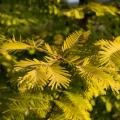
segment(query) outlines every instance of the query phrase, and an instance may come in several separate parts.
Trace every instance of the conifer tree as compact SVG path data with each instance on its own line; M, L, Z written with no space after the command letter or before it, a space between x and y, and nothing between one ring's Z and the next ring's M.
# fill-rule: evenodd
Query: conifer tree
M11 39L1 35L0 39L1 39L0 55L1 67L2 72L0 74L6 74L1 81L2 90L0 95L1 105L0 114L2 120L92 120L92 116L91 113L94 108L95 100L100 97L105 101L104 97L102 98L101 96L105 96L110 91L118 96L120 88L120 75L119 71L120 65L120 36L109 39L93 40L95 39L91 40L92 32L89 30L77 30L72 32L64 39L59 35L56 36L60 38L58 42L50 42L42 39L26 40L20 39L19 41L14 35ZM79 20L83 20L86 14L91 13L90 15L100 16L109 15L116 16L120 14L118 8L114 6L110 5L103 5L103 4L94 2L76 7L69 8L66 10L62 9L63 6L55 2L54 4L48 3L47 12L42 10L40 14L52 15L59 18L62 17L67 17L71 19ZM23 24L27 25L34 24L34 21L30 22L28 18L20 20L22 19L16 17L17 22L15 26ZM12 16L0 14L1 19L6 20L7 17L11 22L13 18ZM109 103L107 101L107 110L110 111ZM8 27L12 26L12 22L11 23ZM3 24L7 24L4 21ZM38 2L36 1L30 1L33 2ZM6 68L5 71L2 70ZM38 22L39 22L35 19L34 20ZM8 79L5 81L3 80Z

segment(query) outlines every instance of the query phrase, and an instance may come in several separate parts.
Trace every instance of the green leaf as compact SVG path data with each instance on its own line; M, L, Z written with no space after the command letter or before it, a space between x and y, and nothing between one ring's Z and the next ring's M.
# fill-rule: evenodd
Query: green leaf
M106 101L106 108L107 112L111 112L112 108L112 104L108 101Z

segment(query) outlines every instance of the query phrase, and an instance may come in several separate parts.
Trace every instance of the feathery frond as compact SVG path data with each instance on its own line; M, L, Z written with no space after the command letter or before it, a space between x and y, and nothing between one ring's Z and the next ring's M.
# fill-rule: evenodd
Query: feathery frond
M69 86L70 79L69 78L70 76L67 70L59 65L55 63L54 64L54 59L53 62L48 61L48 63L44 62L41 62L36 59L32 60L34 61L30 60L22 61L18 62L15 66L17 67L15 69L17 72L22 71L26 71L27 68L27 73L25 73L25 75L18 78L18 85L20 89L24 91L25 90L34 88L36 86L40 87L42 90L43 88L48 82L49 79L49 85L47 85L51 87L51 89L55 88L55 89L63 87L66 88Z
M67 37L62 46L62 50L64 51L68 49L69 49L74 46L77 41L78 41L80 36L81 36L82 32L81 31L77 31L71 34L71 35Z
M97 16L102 16L106 14L107 13L114 15L116 15L116 14L118 11L119 10L115 7L111 6L107 6L99 3L92 2L87 5L89 9L90 9L95 12Z
M25 76L21 77L19 77L17 81L18 81L18 87L21 92L23 92L27 90L35 88L39 88L43 90L43 87L48 83L48 79L46 74L47 68L43 66L39 66L41 67L32 70L26 73Z
M25 43L17 41L9 41L11 42L6 42L2 45L1 49L8 51L22 50L28 49L32 47L31 46Z
M106 66L114 64L112 63L116 64L118 67L120 64L120 60L119 62L120 58L120 41L116 40L118 41L112 41L114 42L111 41L107 41L103 43L105 44L101 47L101 51L99 52L100 56L100 61L102 65L106 65Z
M41 94L33 94L35 95L29 94L25 94L18 96L20 97L12 98L11 97L10 102L8 107L9 107L7 111L4 111L5 116L7 116L6 120L8 120L9 117L9 120L23 120L32 113L34 113L38 116L40 117L38 118L45 118L45 117L47 113L50 109L50 102L52 99L49 95L40 93Z
M80 7L80 8L70 10L64 11L63 10L62 14L68 17L79 19L83 19L85 14L84 15L83 9L84 11L84 7Z
M63 111L63 116L64 114L65 119L74 120L90 120L89 112L88 111L92 109L92 107L89 102L89 101L85 99L79 94L74 94L70 92L65 92L66 98L64 101L60 101L56 100L55 102L58 107ZM69 102L66 102L67 101Z
M69 86L70 78L69 80L70 75L67 70L66 70L62 67L58 65L54 64L52 66L48 67L48 69L47 74L50 81L49 85L51 88L51 89L55 88L56 89L60 87L61 88L62 87L67 88Z
M78 69L80 70L80 74L87 79L89 84L90 84L90 87L92 84L94 89L95 87L96 91L101 91L105 89L108 89L109 87L110 86L112 90L118 92L119 88L120 90L120 86L119 82L116 81L116 83L112 75L109 74L105 72L100 68L94 67L96 66L86 65L88 66L79 67Z
M35 67L40 65L43 64L44 64L44 63L36 59L31 60L27 59L26 60L22 60L18 62L16 62L15 67L15 71L21 71L28 68L35 68Z

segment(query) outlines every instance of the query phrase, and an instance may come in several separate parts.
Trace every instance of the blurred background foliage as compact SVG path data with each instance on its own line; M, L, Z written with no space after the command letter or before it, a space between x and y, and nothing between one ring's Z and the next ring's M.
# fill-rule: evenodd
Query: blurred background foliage
M10 0L0 0L0 44L11 39L14 39L22 41L28 41L30 44L34 41L44 39L48 44L55 45L59 46L66 36L73 32L77 30L88 31L90 32L89 40L83 39L82 43L85 48L88 44L90 45L94 44L97 40L104 39L112 39L120 34L120 0L80 0L79 4L68 4L68 0ZM19 58L39 58L40 56L35 50L31 49L29 51L25 51L19 54L14 53L14 57L9 56L9 54L4 51L0 51L0 96L1 101L0 104L0 117L6 106L4 103L6 103L6 96L9 97L12 95L16 94L13 88L9 82L9 71L11 71L13 61L19 60ZM120 120L120 95L117 95L110 91L104 96L100 96L91 103L94 104L93 110L91 112L91 118L94 120ZM91 55L93 52L90 47ZM1 116L0 120L2 120ZM83 53L84 55L84 50Z

